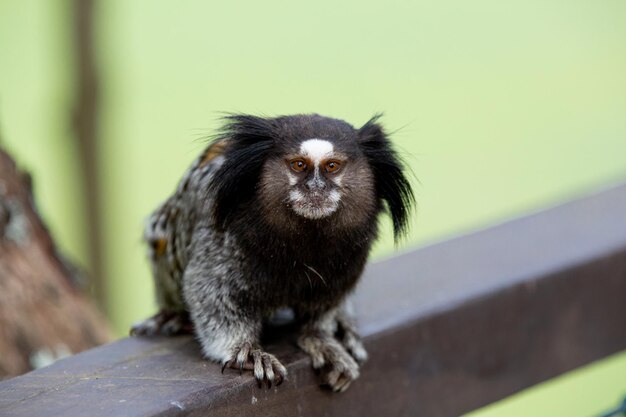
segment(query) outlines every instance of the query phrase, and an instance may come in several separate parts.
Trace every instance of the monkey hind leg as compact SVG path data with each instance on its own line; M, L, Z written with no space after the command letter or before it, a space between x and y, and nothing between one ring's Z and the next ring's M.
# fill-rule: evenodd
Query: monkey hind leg
M367 360L368 356L361 339L357 331L356 325L353 318L343 311L337 315L337 326L336 337L350 354L359 364L363 364Z
M321 371L323 384L329 386L334 392L343 392L349 387L351 383L359 377L360 371L359 363L364 361L368 356L356 332L354 324L344 309L340 308L327 311L320 314L312 314L309 322L304 325L298 340L298 346L311 357L312 365L314 369Z
M322 372L322 377L324 384L328 386L335 392L342 392L346 390L352 382L359 377L359 366L355 359L351 356L337 339L332 336L311 332L305 332L298 338L298 346L311 357L313 368Z
M189 334L193 333L193 325L190 319L189 314L185 311L175 311L167 309L161 309L157 314L143 321L136 323L130 328L130 336L146 336L163 335L170 336L182 334Z

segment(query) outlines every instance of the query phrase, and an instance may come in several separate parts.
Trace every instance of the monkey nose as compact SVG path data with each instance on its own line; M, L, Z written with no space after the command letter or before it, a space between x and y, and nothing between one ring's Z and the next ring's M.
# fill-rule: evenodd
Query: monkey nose
M305 183L305 186L309 191L322 190L326 188L326 185L324 181L318 180L310 180Z

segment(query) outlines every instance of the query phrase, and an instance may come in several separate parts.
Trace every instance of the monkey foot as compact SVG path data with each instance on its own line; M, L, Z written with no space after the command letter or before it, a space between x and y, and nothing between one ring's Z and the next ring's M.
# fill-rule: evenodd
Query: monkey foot
M189 334L193 333L193 326L189 318L188 313L184 312L175 312L170 310L162 309L155 315L141 322L136 323L130 328L130 336L145 336L162 335L171 336L179 334Z
M234 348L230 358L223 363L222 374L227 366L241 371L245 369L252 370L260 388L266 383L269 389L273 384L280 385L287 376L287 370L275 356L261 350L259 346L250 342L246 342Z
M359 335L354 331L346 329L341 332L343 333L339 339L341 343L350 354L356 361L359 364L363 364L367 360L368 356L367 352L364 347Z
M313 368L322 372L323 383L331 388L335 392L344 392L354 380L358 378L359 374L359 366L353 357L340 342L333 337L327 336L309 335L308 334L301 336L298 340L298 344L311 358Z

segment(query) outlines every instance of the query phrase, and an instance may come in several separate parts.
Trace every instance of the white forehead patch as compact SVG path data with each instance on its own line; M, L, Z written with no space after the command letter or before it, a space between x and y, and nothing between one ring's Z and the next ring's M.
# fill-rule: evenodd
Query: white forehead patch
M326 140L318 139L309 139L302 142L300 148L300 152L303 156L307 156L313 161L316 166L320 163L320 161L331 156L334 151L334 147L332 143Z

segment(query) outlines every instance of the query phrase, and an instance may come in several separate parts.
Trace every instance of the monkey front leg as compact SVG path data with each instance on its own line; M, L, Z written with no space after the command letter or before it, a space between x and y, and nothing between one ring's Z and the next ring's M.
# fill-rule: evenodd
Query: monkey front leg
M343 307L320 313L312 314L308 322L304 326L297 344L311 357L313 369L324 371L323 375L324 383L336 392L344 392L359 375L359 364L367 359L367 353L363 347L352 320Z
M226 314L218 309L191 309L191 316L197 336L206 357L222 364L222 372L228 367L243 370L252 370L259 385L267 384L270 388L273 383L280 385L287 376L287 370L275 356L263 350L259 343L259 333L261 321L242 315Z
M287 376L287 370L275 356L262 350L259 341L261 326L261 318L248 314L233 301L228 291L220 291L219 284L216 289L208 286L209 278L202 276L186 276L184 284L184 296L189 309L195 332L206 357L222 364L222 372L228 367L243 370L252 370L259 386L266 384L271 387L272 383L280 385Z

